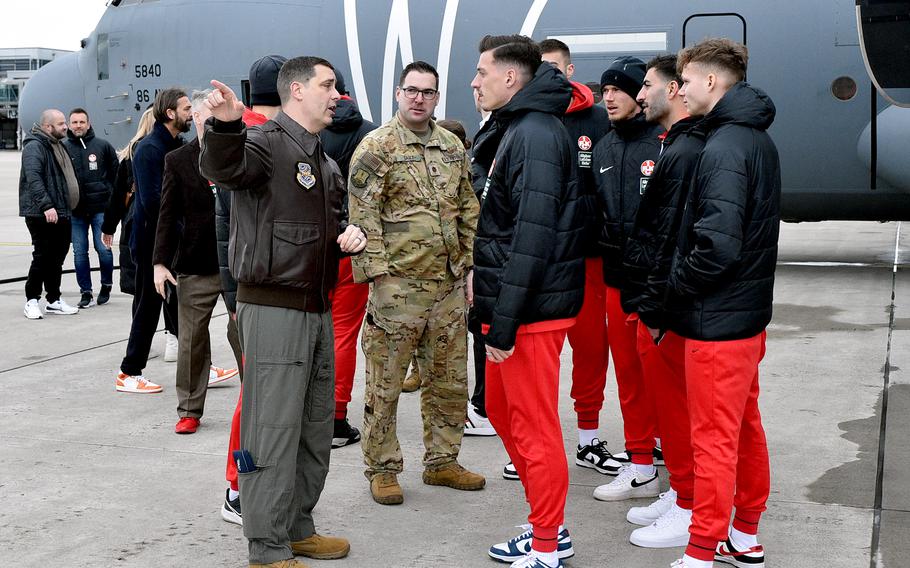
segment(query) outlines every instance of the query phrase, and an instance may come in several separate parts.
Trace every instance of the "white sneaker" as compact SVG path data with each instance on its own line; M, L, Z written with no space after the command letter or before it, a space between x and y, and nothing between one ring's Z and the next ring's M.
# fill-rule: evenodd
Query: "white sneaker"
M236 369L224 369L219 367L211 366L209 375L208 386L217 385L238 375L240 370Z
M617 501L634 498L653 497L657 496L659 492L659 480L656 473L652 476L639 475L631 466L624 466L614 480L608 484L602 485L596 488L593 494L595 499L603 501Z
M672 489L659 495L658 500L645 507L632 507L627 514L627 521L633 524L644 526L648 526L670 510L676 502L677 493Z
M467 408L467 414L464 432L464 435L473 436L496 436L496 432L489 419L482 416L476 412L474 405L469 402Z
M31 319L43 319L43 313L37 300L31 299L26 302L24 306L24 314L26 318Z
M161 386L146 380L142 375L134 376L119 372L115 380L115 387L117 391L121 392L147 394L160 393L163 389Z
M630 542L634 545L646 548L665 548L687 546L689 539L689 527L691 523L692 511L673 505L670 510L655 521L651 525L634 530L630 536Z
M166 331L165 333L166 343L163 360L166 362L176 362L178 358L178 338L174 335Z
M45 308L45 314L71 315L76 314L79 312L78 308L69 305L62 298L52 303L48 303Z

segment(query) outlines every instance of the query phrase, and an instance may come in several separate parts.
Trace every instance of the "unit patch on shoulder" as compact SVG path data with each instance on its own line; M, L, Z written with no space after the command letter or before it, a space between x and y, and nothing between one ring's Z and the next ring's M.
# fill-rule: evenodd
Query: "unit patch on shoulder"
M356 167L351 175L351 182L353 186L360 188L366 187L367 182L369 178L370 174L367 170L360 167Z
M308 190L312 189L316 183L316 178L313 174L311 164L304 162L297 162L296 166L298 172L296 175L296 179L299 185Z

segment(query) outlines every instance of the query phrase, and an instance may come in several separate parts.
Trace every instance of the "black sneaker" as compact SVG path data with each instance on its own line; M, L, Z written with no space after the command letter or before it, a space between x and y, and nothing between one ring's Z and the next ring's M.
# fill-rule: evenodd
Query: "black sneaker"
M242 526L242 520L240 498L239 494L234 500L230 500L230 489L226 489L225 498L221 511L221 516L225 521Z
M724 542L718 543L715 554L715 562L720 562L741 568L764 568L764 553L762 545L758 545L743 551L736 550L729 539Z
M502 478L509 480L521 480L517 472L517 469L514 465L511 461L503 467Z
M105 304L109 301L112 288L112 286L108 285L102 285L97 301L97 305L101 305Z
M359 442L361 438L360 431L356 428L351 426L346 418L344 419L334 419L334 432L331 447L334 449L339 448Z
M81 294L81 298L77 305L77 307L81 309L85 309L94 306L95 304L93 296L91 292L84 292Z
M600 471L603 473L614 476L618 474L621 467L630 463L630 458L628 452L624 450L625 451L615 454L613 454L611 459L606 463L604 467L607 471ZM653 449L654 466L664 466L665 464L662 450L658 445Z
M607 443L595 438L590 445L578 446L576 456L576 465L586 468L593 469L603 474L611 474L606 468L607 462L613 457L607 449ZM613 476L617 473L612 473Z

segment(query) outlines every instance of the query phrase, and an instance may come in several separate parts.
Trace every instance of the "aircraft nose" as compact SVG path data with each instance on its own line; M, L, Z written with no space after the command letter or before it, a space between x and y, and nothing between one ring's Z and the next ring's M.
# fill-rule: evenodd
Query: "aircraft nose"
M19 96L19 124L23 130L28 131L33 123L37 121L42 111L51 108L58 109L65 113L76 107L85 107L84 84L79 71L78 61L79 51L61 57L42 67L27 82Z
M895 106L890 106L879 113L877 121L877 176L896 188L910 192L910 163L906 156L907 149L906 144L907 134L910 130L910 108L903 108ZM857 151L861 161L865 164L867 168L871 167L871 123L862 131L857 144Z

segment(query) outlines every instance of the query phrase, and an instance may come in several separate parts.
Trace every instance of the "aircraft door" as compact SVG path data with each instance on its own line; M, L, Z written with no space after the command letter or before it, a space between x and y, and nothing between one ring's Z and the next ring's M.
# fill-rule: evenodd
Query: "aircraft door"
M682 44L684 48L695 44L707 38L715 38L724 37L743 44L747 44L747 26L745 18L741 14L729 12L731 13L699 13L689 16L684 22L682 32Z
M97 34L96 47L98 98L103 104L103 121L96 121L96 127L101 126L107 138L128 132L127 136L117 136L121 139L129 139L132 135L134 107L134 101L143 110L150 101L132 100L136 97L142 98L144 93L138 92L133 95L133 87L127 73L128 67L126 34L122 32L111 32Z
M892 104L910 108L910 46L910 1L894 0L856 0L857 26L861 49L868 74L881 95Z

